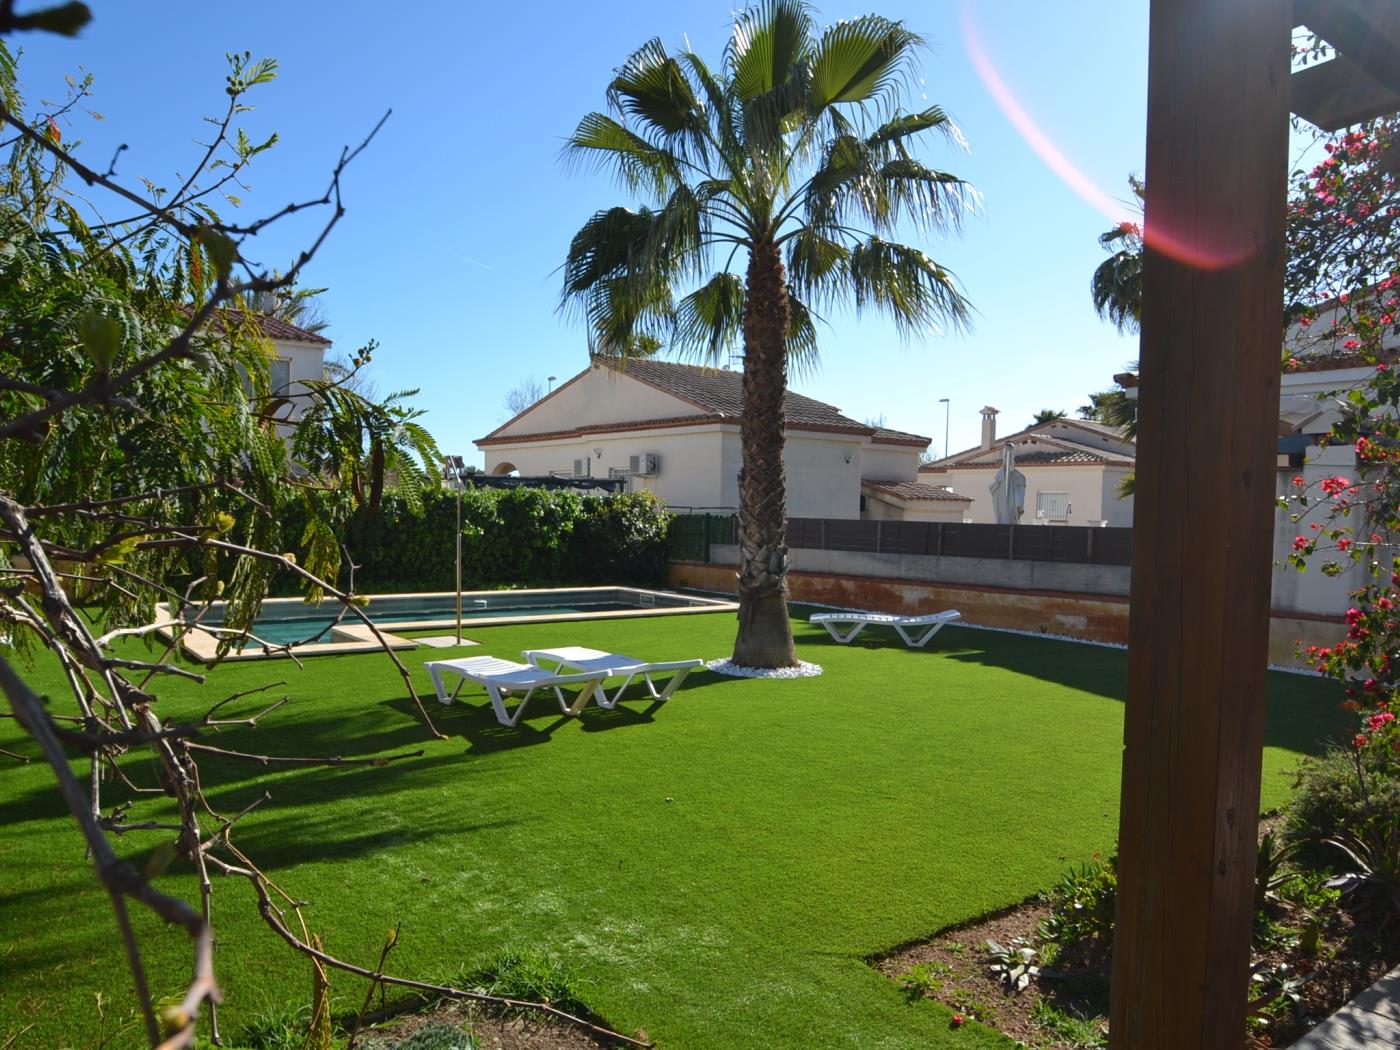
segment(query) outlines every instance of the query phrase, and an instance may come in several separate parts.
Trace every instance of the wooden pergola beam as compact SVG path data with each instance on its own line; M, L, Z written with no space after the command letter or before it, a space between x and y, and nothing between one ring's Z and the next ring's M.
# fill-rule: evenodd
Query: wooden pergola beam
M1265 704L1284 249L1283 238L1288 132L1291 5L1284 0L1152 0L1150 19L1144 280L1134 555L1110 1039L1117 1050L1239 1049L1244 1033Z
M1299 70L1290 76L1291 106L1293 112L1323 130L1332 131L1400 110L1400 94L1377 81L1363 68L1344 55L1339 55L1331 60Z
M1400 93L1400 66L1394 61L1400 49L1400 6L1392 0L1294 0L1295 23L1306 26L1379 83L1394 92Z

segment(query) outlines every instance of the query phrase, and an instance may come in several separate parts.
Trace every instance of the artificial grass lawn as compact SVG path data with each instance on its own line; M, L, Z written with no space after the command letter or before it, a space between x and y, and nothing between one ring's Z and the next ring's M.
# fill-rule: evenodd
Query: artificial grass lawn
M588 980L582 998L617 1030L645 1029L662 1047L1009 1047L1009 1042L976 1025L950 1030L947 1011L928 1000L910 1005L897 986L864 963L865 957L1044 890L1067 865L1109 848L1116 834L1125 656L1121 651L950 627L921 652L870 632L844 647L804 623L794 623L801 656L826 668L822 678L769 682L694 674L666 706L639 699L569 720L537 698L520 729L501 728L471 686L451 709L428 703L448 741L428 741L389 660L377 654L231 664L214 670L204 690L172 679L161 692L166 717L199 711L224 694L281 679L292 702L255 730L224 731L220 746L277 754L369 754L424 747L425 755L383 767L278 771L207 757L201 765L215 803L232 814L268 789L273 798L241 824L235 840L293 896L309 901L308 922L340 956L371 967L388 926L404 923L391 970L409 976L447 975L510 944L543 946ZM107 1002L108 1031L129 1018L130 982L108 906L42 763L0 769L0 1047L102 1045L91 1005L99 992ZM426 700L432 701L424 660L486 653L517 658L521 649L576 643L658 659L727 656L735 628L731 613L473 630L481 648L403 653ZM309 969L263 925L242 882L216 883L217 970L227 996L222 1025L228 1035L269 1007L308 1002ZM1333 690L1323 681L1272 674L1263 796L1266 809L1285 799L1287 770L1336 725ZM168 995L182 989L191 956L183 934L163 930L134 907L148 940L153 987ZM140 864L157 844L151 837L129 836L118 845ZM0 747L35 754L10 723L0 722ZM364 985L336 980L340 1009L358 1006ZM157 883L194 901L193 880L173 871ZM150 781L149 761L134 757L131 775ZM57 693L60 679L41 668L35 678ZM139 1045L134 1026L108 1045Z

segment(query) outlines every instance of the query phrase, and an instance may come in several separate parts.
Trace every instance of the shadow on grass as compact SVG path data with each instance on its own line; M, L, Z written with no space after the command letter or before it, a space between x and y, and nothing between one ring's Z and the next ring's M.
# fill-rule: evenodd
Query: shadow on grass
M1122 703L1126 693L1127 651L1048 638L951 628L942 635L947 635L945 658L965 663L974 663L1048 681ZM1267 675L1268 702L1264 744L1302 754L1317 755L1349 725L1348 716L1337 707L1342 694L1336 684L1324 679L1273 671Z

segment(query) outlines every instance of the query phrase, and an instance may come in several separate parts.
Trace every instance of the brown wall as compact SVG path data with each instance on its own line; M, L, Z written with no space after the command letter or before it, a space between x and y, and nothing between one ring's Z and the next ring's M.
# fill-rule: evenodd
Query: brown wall
M1127 644L1128 600L1122 597L938 583L869 576L840 575L795 571L789 573L790 597L795 601L907 615L924 614L951 608L959 610L966 622L974 625L1045 633L1099 642ZM1271 622L1269 663L1296 667L1295 643L1329 645L1345 634L1341 620L1276 614ZM733 594L736 590L734 566L673 561L668 570L668 585Z

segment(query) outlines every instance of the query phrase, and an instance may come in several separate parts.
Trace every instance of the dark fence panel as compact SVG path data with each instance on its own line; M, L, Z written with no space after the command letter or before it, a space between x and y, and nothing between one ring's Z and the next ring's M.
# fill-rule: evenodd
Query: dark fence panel
M694 513L690 514L676 514L671 517L668 539L671 560L708 562L710 558L710 547L715 544L729 544L735 542L736 518L731 514Z
M1024 560L1082 564L1131 565L1132 529L1073 526L1010 525L831 519L791 518L788 523L787 540L790 547L839 551Z

